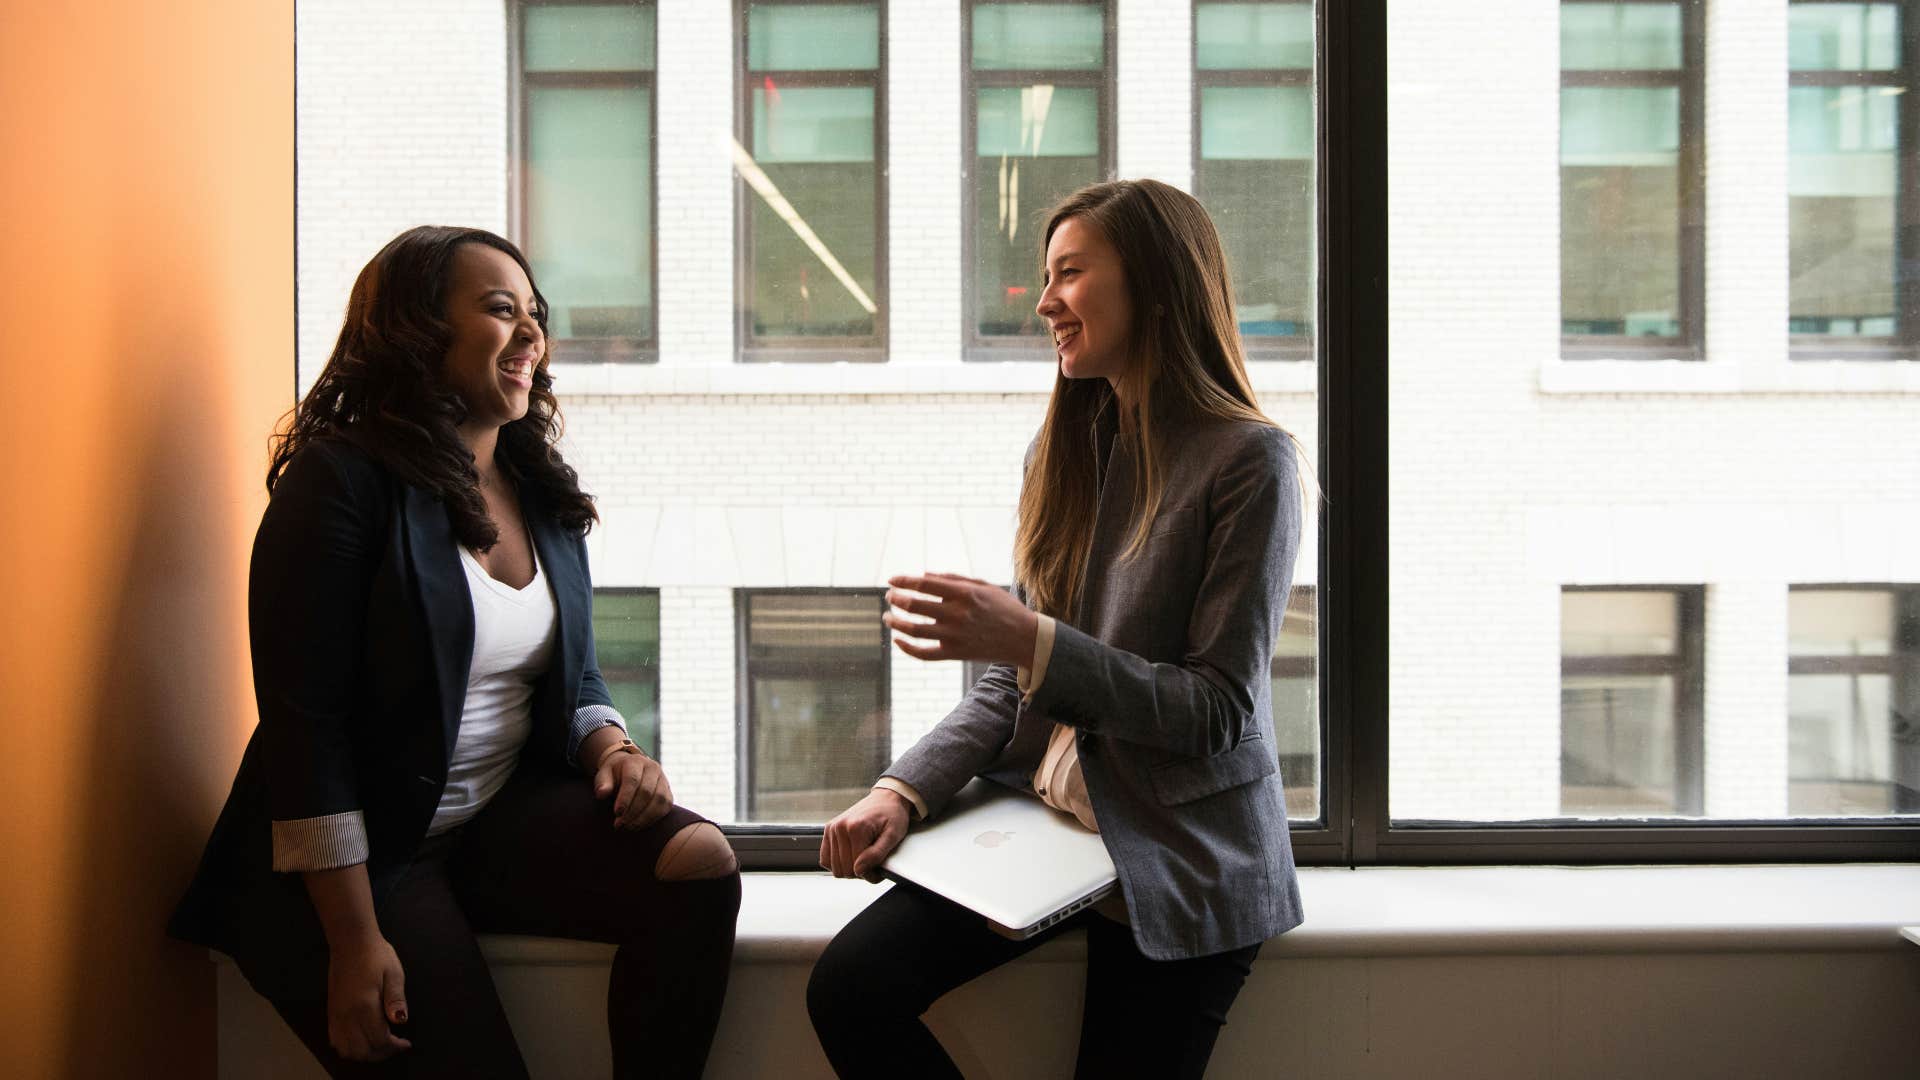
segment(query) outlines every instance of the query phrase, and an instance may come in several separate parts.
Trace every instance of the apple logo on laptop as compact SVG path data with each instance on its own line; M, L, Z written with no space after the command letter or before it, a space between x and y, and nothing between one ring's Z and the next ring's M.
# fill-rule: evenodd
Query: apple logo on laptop
M976 845L991 849L996 848L1009 841L1015 833L995 830L987 830L976 836L973 841Z

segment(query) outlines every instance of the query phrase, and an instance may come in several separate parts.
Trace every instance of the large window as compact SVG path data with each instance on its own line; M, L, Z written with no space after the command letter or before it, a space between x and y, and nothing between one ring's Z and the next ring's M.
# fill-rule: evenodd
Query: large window
M743 774L740 819L749 822L821 822L861 798L890 760L889 641L880 618L886 605L879 591L739 592Z
M1315 247L1315 160L1313 4L1297 2L1207 2L1194 5L1196 127L1194 191L1208 209L1220 233L1235 288L1240 331L1251 355L1312 359Z
M1563 593L1561 621L1561 813L1570 816L1613 816L1698 815L1701 811L1701 591L1696 589L1625 590L1571 588Z
M742 253L739 281L745 359L883 359L884 322L885 99L882 3L815 3L790 0L753 0L744 4L738 172Z
M1789 10L1789 222L1791 249L1789 322L1798 356L1831 356L1864 348L1886 350L1912 340L1908 290L1898 271L1902 239L1902 190L1914 181L1901 153L1916 111L1907 104L1914 59L1904 43L1903 4L1795 1Z
M1789 803L1792 814L1803 816L1879 815L1920 812L1920 590L1912 587L1831 587L1795 586L1789 594Z
M632 740L657 759L665 761L660 736L660 599L658 589L604 588L594 590L593 630L598 663L614 705L627 721Z
M1036 304L1043 212L1075 187L1120 174L1189 183L1220 225L1249 355L1302 360L1251 365L1259 405L1304 442L1319 486L1269 682L1296 852L1303 863L1704 861L1920 857L1904 678L1906 582L1920 582L1919 366L1786 361L1910 354L1907 271L1912 5L1674 0L1484 4L1473 0L850 0L513 3L298 5L296 231L300 386L326 364L355 273L388 238L420 221L481 225L524 243L554 310L553 376L566 427L562 450L602 515L586 543L599 596L599 655L617 701L667 763L678 799L727 828L748 867L813 865L819 827L955 706L964 668L889 653L878 618L886 576L927 570L1009 581L1023 453L1044 417L1053 376ZM1816 631L1801 594L1850 594Z
M556 360L651 360L656 339L654 219L655 20L652 3L552 4L526 0L519 7L520 126L517 232L551 309L549 328Z
M969 149L967 334L974 356L983 347L999 346L991 358L1049 358L1044 326L1034 310L1039 298L1040 234L1047 210L1074 190L1110 176L1112 165L1111 28L1107 3L972 3L966 7L967 129Z
M1618 354L1692 357L1698 348L1702 252L1700 30L1703 5L1699 0L1632 0L1614 3L1567 2L1560 5L1561 94L1560 101L1561 319L1569 356Z

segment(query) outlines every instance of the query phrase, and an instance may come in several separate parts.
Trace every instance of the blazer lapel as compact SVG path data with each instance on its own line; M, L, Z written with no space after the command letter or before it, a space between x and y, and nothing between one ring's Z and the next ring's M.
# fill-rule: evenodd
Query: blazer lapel
M442 767L450 761L464 707L467 681L474 647L474 616L471 596L458 553L457 544L444 505L431 494L407 485L402 502L409 559L414 569L439 699Z

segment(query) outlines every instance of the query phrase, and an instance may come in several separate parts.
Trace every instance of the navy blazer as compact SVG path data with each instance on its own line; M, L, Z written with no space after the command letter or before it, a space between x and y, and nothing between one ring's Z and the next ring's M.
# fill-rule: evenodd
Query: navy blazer
M438 806L464 705L474 640L473 608L450 519L437 497L402 482L367 452L340 438L311 442L286 465L255 539L249 579L249 625L259 719L196 876L169 927L174 936L223 948L234 904L305 898L295 876L273 874L273 825L361 816L369 877L377 904L420 845ZM585 708L612 705L593 650L591 587L583 536L570 533L523 487L523 513L557 605L557 631L550 664L532 698L532 729L521 762L566 769L574 719Z

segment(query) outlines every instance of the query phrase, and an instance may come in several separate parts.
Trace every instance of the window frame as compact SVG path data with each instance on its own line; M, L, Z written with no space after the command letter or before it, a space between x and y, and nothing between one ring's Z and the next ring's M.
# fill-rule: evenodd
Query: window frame
M1920 5L1912 0L1788 0L1788 18L1793 8L1889 1L1898 13L1900 63L1887 71L1860 70L1798 71L1788 67L1788 90L1804 87L1890 86L1902 88L1897 97L1898 148L1895 155L1896 183L1893 259L1898 334L1870 336L1787 333L1789 360L1797 362L1830 360L1863 361L1920 360L1920 278L1899 272L1907 253L1920 252L1920 168L1916 168L1916 154L1920 152L1920 108L1909 100L1920 85ZM1791 278L1791 215L1787 219L1789 251L1787 270Z
M978 6L1021 5L1027 0L964 0L961 10L961 160L962 358L964 362L1031 361L1053 362L1055 357L1043 334L1031 337L984 335L979 332L980 298L975 263L975 234L978 227L975 166L978 155L977 94L981 89L1022 87L1041 83L1096 91L1099 145L1098 180L1113 180L1116 168L1117 96L1117 0L1062 0L1058 2L1101 9L1103 22L1103 64L1099 72L1056 69L1024 69L1000 71L976 71L973 66L973 13ZM1041 255L1035 251L1035 266L1041 263Z
M527 192L530 94L535 87L640 89L648 92L649 197L650 202L648 335L608 338L550 338L548 344L551 364L657 364L659 360L659 100L658 77L659 5L657 0L510 0L507 69L513 105L508 111L508 214L514 242L526 251L531 236ZM559 6L649 8L653 13L655 67L642 71L530 72L524 71L527 12L530 8Z
M1189 6L1190 30L1190 50L1189 63L1192 79L1190 120L1191 142L1190 171L1194 196L1205 204L1205 193L1201 186L1203 90L1214 88L1256 88L1305 86L1312 90L1315 84L1313 68L1255 69L1202 69L1199 65L1199 18L1201 6L1252 6L1263 3L1282 3L1308 7L1310 14L1317 5L1317 0L1195 0ZM1241 334L1244 355L1248 362L1307 362L1316 358L1315 338L1319 327L1313 326L1308 334L1297 337Z
M1561 334L1560 359L1571 361L1603 359L1650 360L1655 359L1704 360L1705 236L1705 0L1603 0L1620 5L1678 6L1681 14L1682 54L1680 70L1559 70L1558 89L1591 88L1677 88L1680 100L1678 170L1679 196L1677 298L1681 334L1677 337ZM1556 130L1563 130L1564 115L1556 101ZM1564 168L1556 141L1556 175ZM1560 0L1559 10L1567 4L1602 0ZM1562 265L1560 287L1564 296L1565 269ZM1564 217L1559 217L1561 234L1565 228Z
M851 69L754 71L749 65L749 10L752 6L811 8L833 0L732 0L734 59L734 139L750 152L752 144L752 79L772 76L785 88L867 88L873 92L875 222L874 334L863 336L760 336L753 334L754 201L758 195L735 168L733 172L735 248L735 359L737 363L797 362L814 363L834 362L885 363L888 358L889 212L888 65L888 0L848 0L875 5L878 24L877 66L870 72Z

